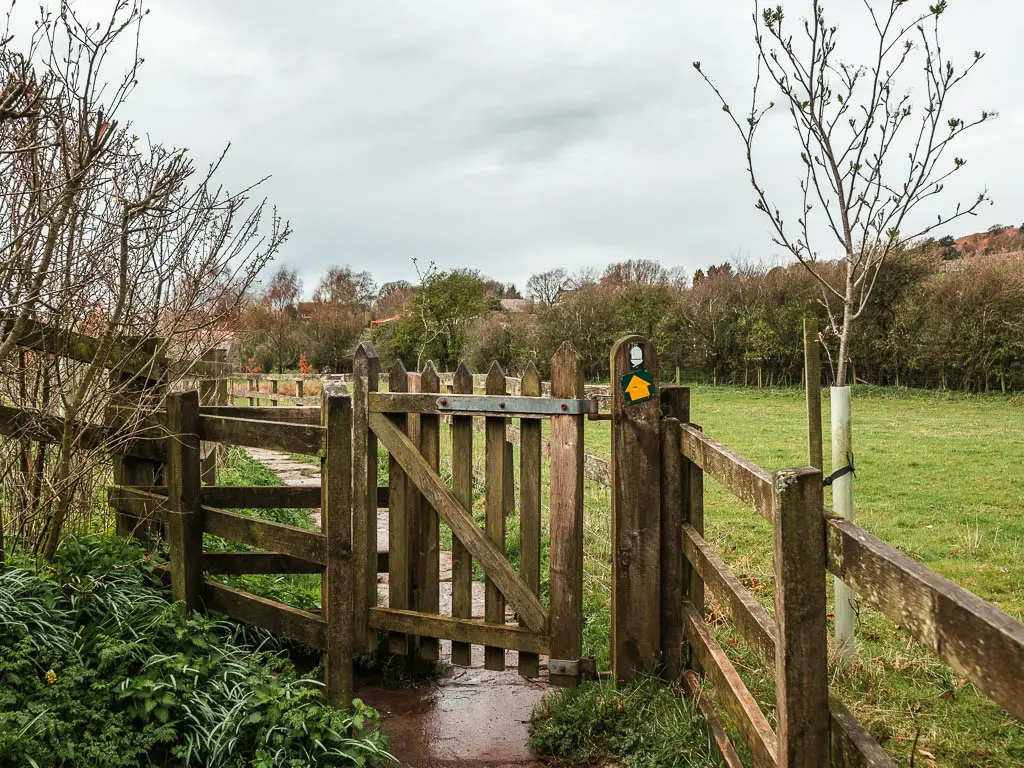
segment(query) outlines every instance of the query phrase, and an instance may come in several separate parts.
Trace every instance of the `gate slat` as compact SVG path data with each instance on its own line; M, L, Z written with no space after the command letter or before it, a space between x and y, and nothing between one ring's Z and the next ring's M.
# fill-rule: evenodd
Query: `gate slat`
M467 509L472 509L473 449L473 428L471 416L452 416L452 479L454 496ZM452 546L452 617L467 619L472 618L472 556L459 536L453 535ZM464 360L454 374L452 389L454 394L473 394L473 376ZM471 645L466 642L452 641L451 660L454 665L467 666L471 664Z
M524 582L536 595L540 595L541 517L541 421L536 419L521 419L520 424L520 523L521 529L520 572ZM521 395L526 396L541 396L541 378L532 362L523 375L521 383ZM539 657L534 653L520 650L518 662L518 673L525 677L537 677L539 673Z
M507 482L505 466L508 458L505 447L506 439L506 423L504 417L489 416L485 419L486 477L486 527L487 535L500 551L504 553L506 529L505 522L505 486ZM485 619L488 623L505 624L505 598L488 574L486 579L485 604ZM493 362L487 377L486 395L506 395L505 375L498 362ZM505 667L505 653L502 647L485 646L485 669L501 672Z
M417 610L435 614L440 613L440 598L439 525L437 512L421 494L417 493L418 501L418 525L416 569L417 593L415 603ZM440 436L440 416L424 414L420 416L419 444L421 453L428 464L435 472L439 472L440 462L439 440ZM439 375L432 361L428 361L420 376L420 392L435 393L440 389ZM419 644L419 652L421 659L434 662L440 658L437 638L422 637Z
M393 453L389 458L389 608L410 609L410 535L406 474ZM403 392L408 389L408 374L401 361L397 361L389 373L389 390ZM407 654L409 649L407 635L392 632L389 637L390 652L396 654ZM406 414L395 414L387 417L392 425L404 435L408 426ZM371 425L373 420L372 414L370 419Z

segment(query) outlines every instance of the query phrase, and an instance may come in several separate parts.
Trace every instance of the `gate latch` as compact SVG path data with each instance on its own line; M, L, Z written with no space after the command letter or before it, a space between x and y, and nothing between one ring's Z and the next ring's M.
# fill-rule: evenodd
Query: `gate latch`
M550 675L556 675L572 677L579 679L586 678L591 679L596 678L596 665L594 657L587 657L576 660L571 660L549 659L548 664L548 670Z

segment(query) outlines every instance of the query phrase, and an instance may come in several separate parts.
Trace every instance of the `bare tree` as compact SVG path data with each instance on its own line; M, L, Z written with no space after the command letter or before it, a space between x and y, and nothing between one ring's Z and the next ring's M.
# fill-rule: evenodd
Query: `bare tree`
M372 275L369 271L356 272L349 266L343 267L331 267L319 281L314 291L313 296L314 301L325 303L340 304L358 304L364 309L369 309L377 296L377 287Z
M739 115L697 61L693 65L713 90L742 139L756 206L770 220L774 241L806 267L821 285L832 331L839 339L836 381L846 382L852 329L865 310L881 266L889 255L937 228L976 211L989 197L985 190L965 204L956 204L932 219L922 218L924 205L943 192L948 179L964 167L966 160L951 153L954 141L966 131L997 116L986 110L973 120L948 115L950 95L985 56L975 51L969 64L958 69L940 45L939 20L949 6L945 0L920 8L906 0L861 0L873 33L869 41L858 41L857 49L870 52L867 64L851 64L838 56L839 28L826 22L822 2L813 0L810 18L800 21L792 33L782 6L764 8L755 0L753 17L758 67L749 110ZM802 205L794 216L786 216L774 201L776 195L764 181L755 158L755 142L767 114L776 106L773 100L764 105L765 80L779 92L783 108L788 109L799 147ZM845 268L837 281L817 266L819 258L838 254ZM923 74L916 95L904 89L903 75L916 70Z
M274 273L268 284L261 301L269 311L269 343L278 366L278 373L283 372L285 358L294 352L298 300L301 293L301 283L295 270L282 266Z
M19 531L31 534L44 557L52 558L69 517L79 510L92 513L92 487L105 476L105 455L115 444L96 445L82 439L87 429L104 422L106 409L130 395L132 400L143 382L160 381L144 408L159 408L160 397L188 373L189 366L222 337L258 273L288 237L288 227L275 214L267 217L264 202L250 202L251 188L233 194L216 185L215 176L223 156L200 172L186 152L140 138L116 118L137 80L139 63L137 31L146 13L138 0L112 0L106 22L80 18L76 5L63 1L53 14L43 8L26 46L14 53L11 34L0 34L0 319L0 397L34 418L60 419L60 441L48 447L25 436L0 444L0 475L13 470L26 491L20 496ZM106 61L117 44L131 45L134 55L127 70L110 83ZM113 440L124 440L145 415L141 410ZM182 362L165 368L167 358Z
M527 295L543 306L549 307L554 305L562 294L568 287L570 282L568 274L562 267L532 275L528 280L526 285Z

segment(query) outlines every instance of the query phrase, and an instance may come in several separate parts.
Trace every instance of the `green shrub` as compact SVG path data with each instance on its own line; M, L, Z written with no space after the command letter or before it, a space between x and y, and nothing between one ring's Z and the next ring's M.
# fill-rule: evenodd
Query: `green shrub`
M275 641L265 633L195 615L185 618L159 586L153 563L144 551L112 538L68 539L63 544L51 569L17 560L0 576L0 764L34 766L231 766L386 765L386 742L376 713L357 701L350 713L330 708L322 701L318 671L302 678L281 655Z

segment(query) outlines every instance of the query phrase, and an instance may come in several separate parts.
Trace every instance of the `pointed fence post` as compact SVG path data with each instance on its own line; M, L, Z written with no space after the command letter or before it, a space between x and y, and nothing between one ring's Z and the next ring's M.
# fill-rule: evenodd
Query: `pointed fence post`
M537 419L520 419L520 573L528 588L535 594L540 595L541 519L541 451L542 447L541 422ZM519 390L522 396L541 397L541 379L536 367L531 363L523 373ZM520 675L527 677L537 677L539 673L539 657L535 654L519 651L518 666Z
M321 419L325 434L321 460L321 507L323 532L326 539L326 564L322 584L322 604L326 626L325 648L326 657L324 674L327 700L334 706L347 709L351 704L353 680L352 657L354 646L353 602L355 595L352 527L352 404L344 383L327 379L323 385Z
M822 477L819 469L807 467L778 471L773 474L775 613L778 640L776 650L777 754L779 768L818 768L829 764L829 722L825 572L826 568L825 526L821 508Z
M417 571L415 608L421 612L438 614L440 610L440 550L438 513L421 494L417 511L418 517L416 548L418 552L416 567ZM428 464L436 473L440 471L440 416L423 413L420 417L419 449ZM440 393L440 377L433 362L429 360L420 375L420 393ZM419 656L426 661L437 661L440 657L438 641L433 638L421 637L419 643Z
M377 605L377 494L378 480L377 439L368 424L368 401L370 392L376 392L378 388L379 360L372 342L364 341L357 348L353 365L353 391L352 395L353 417L352 445L353 455L353 540L355 576L354 629L356 647L368 653L377 646L377 632L369 628L369 610ZM296 384L301 388L303 382L300 378Z
M550 609L549 613L550 659L579 662L582 655L583 605L583 471L584 417L580 415L555 415L551 417L550 456ZM551 360L551 398L581 399L585 393L582 360L570 344L562 343ZM560 686L576 685L577 676L551 674L550 684Z
M201 566L202 550L201 474L200 441L198 431L199 405L198 393L194 391L167 395L166 477L168 500L167 531L170 561L172 593L175 601L181 602L186 612L200 609L203 579Z
M389 604L390 608L411 609L411 531L407 476L400 464L393 456L389 456ZM394 392L407 392L409 388L409 375L400 359L394 365L389 374L389 391ZM409 652L409 641L407 635L391 632L389 636L390 653L405 654ZM408 432L408 420L405 414L391 414L387 417L403 432Z
M506 479L505 464L507 459L506 446L506 418L499 416L486 416L485 421L485 442L486 526L487 536L504 553L506 532L505 510L506 500L505 489ZM485 581L485 619L488 623L505 624L505 597L488 577ZM506 395L506 377L499 364L495 361L488 372L486 383L486 395ZM505 667L505 650L499 647L485 646L485 669L501 672Z
M472 509L473 453L473 429L472 416L453 416L451 424L452 444L452 490L457 499L468 509ZM453 535L452 546L452 616L458 618L472 619L472 556L459 539ZM473 394L473 376L464 360L453 375L452 394ZM470 643L452 642L451 660L454 665L467 666L471 665L471 647Z
M660 632L661 624L660 607L661 501L660 478L661 462L659 380L658 359L652 343L640 336L630 336L619 340L611 351L612 425L611 453L613 574L612 579L612 640L611 649L613 673L619 682L629 681L638 673L653 672L659 663L661 648Z

